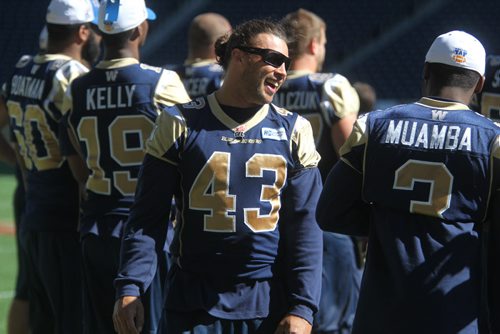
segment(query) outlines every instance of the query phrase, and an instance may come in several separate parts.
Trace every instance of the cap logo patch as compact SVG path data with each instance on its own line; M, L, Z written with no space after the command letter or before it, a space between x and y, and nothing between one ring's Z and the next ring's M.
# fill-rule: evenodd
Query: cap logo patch
M111 32L111 25L115 22L117 21L118 17L120 2L120 0L110 0L106 3L104 21L104 25L106 25L106 29Z
M466 59L467 53L467 51L463 49L459 48L455 48L452 55L452 59L457 63L461 64L465 64L467 61L467 57Z

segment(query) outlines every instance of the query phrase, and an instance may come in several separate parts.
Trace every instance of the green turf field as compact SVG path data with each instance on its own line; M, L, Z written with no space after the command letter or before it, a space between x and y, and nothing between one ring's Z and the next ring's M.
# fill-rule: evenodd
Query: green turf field
M16 181L14 176L10 174L0 174L0 224L12 224L13 218L13 214L12 197L14 188L16 184Z
M13 294L15 276L17 269L17 264L15 239L13 235L0 234L0 320L0 333L6 333L7 317L8 308ZM16 182L13 175L4 174L0 174L0 227L8 226L12 228L13 222L13 214L12 201L14 189Z

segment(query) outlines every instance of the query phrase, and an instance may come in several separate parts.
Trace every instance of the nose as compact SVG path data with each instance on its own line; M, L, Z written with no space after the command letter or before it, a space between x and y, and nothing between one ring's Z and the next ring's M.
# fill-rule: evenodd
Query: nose
M274 72L276 72L275 73L279 79L285 79L287 75L286 67L285 63L282 63L281 66L277 67Z

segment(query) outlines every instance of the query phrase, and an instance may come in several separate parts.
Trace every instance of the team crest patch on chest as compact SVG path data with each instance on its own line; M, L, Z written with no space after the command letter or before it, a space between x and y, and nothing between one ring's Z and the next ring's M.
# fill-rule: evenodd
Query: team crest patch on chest
M262 139L268 139L280 141L286 141L287 137L285 129L283 128L273 129L275 128L263 128L261 129L262 133Z

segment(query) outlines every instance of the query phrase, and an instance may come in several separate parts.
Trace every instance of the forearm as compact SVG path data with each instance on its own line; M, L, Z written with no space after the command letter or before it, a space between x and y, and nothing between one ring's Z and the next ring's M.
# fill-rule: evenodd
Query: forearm
M332 143L337 154L339 156L339 151L342 146L346 141L352 131L353 125L356 120L356 114L348 114L343 118L339 120L332 125L331 131L331 135Z
M312 324L314 314L318 308L320 295L322 263L322 233L315 219L315 208L321 188L321 177L318 170L315 168L302 171L288 180L289 184L284 197L285 209L280 231L283 235L286 258L286 265L285 272L289 306L288 314L299 316Z
M328 176L319 200L316 215L319 226L324 230L339 233L351 235L364 236L368 235L370 206L361 200L362 179L362 175L342 161L339 161L334 167Z
M125 226L121 249L119 273L115 282L117 297L126 296L138 296L146 290L156 272L157 264L157 253L162 251L165 242L172 195L177 181L177 171L175 167L165 162L148 155L146 155L139 177L134 204L131 209L130 216Z

